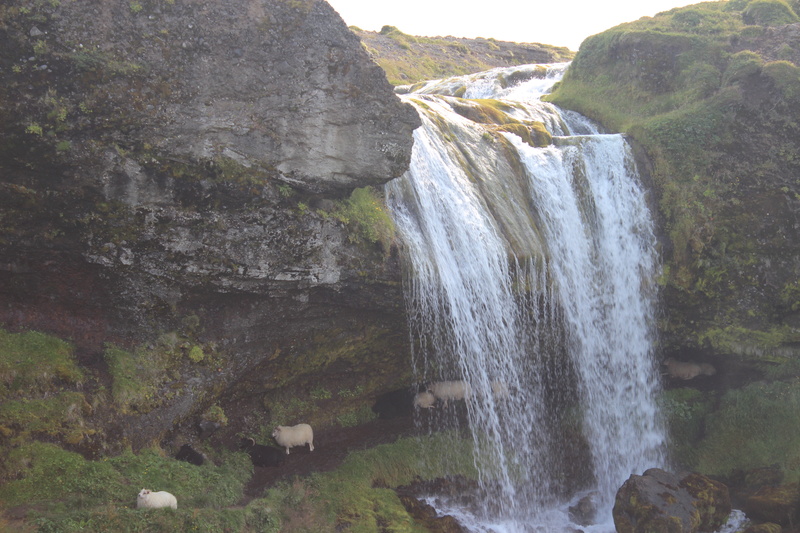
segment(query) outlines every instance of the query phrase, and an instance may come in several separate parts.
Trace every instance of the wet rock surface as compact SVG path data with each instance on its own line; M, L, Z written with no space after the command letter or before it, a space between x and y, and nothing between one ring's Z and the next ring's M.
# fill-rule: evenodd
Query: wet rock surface
M614 522L619 533L651 532L683 532L716 531L724 524L731 510L730 498L726 486L699 474L677 475L653 467L640 476L634 475L629 478L618 491L613 511Z
M784 527L792 527L800 522L800 485L795 483L775 486L766 486L759 489L746 500L744 510L747 516L766 523L774 523Z

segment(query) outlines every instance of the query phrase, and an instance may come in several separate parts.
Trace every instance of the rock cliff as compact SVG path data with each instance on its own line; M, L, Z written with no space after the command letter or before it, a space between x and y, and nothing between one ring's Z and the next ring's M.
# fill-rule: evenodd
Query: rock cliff
M363 228L372 220L364 210L381 211L381 197L368 194L366 206L348 197L354 189L383 184L406 170L418 115L395 97L385 76L326 2L315 0L177 0L34 2L11 0L0 7L0 191L0 323L4 328L44 330L74 342L78 359L90 372L81 389L90 402L108 388L112 398L84 421L94 431L75 446L105 447L112 432L116 444L142 445L164 437L168 429L234 397L259 420L232 421L231 430L258 430L262 424L295 414L275 399L289 390L302 401L314 386L358 392L347 397L363 397L409 378L408 349L397 256L385 231L380 241ZM124 376L141 378L131 391L121 394ZM319 379L322 369L333 386Z

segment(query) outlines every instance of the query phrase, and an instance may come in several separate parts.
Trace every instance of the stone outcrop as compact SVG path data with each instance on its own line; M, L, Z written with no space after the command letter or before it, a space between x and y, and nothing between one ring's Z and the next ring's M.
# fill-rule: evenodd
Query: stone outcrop
M642 476L632 475L617 492L613 513L614 521L617 531L621 533L657 532L666 533L710 532L718 530L725 522L731 511L731 506L727 487L700 474L676 475L657 468L646 470Z
M277 392L290 387L302 397L322 370L338 386L366 395L408 378L409 364L398 260L390 241L377 244L356 234L357 221L335 216L355 187L379 186L407 169L417 114L395 96L383 73L327 3L319 0L99 1L31 3L11 0L0 11L0 177L0 325L4 328L45 330L75 342L81 361L95 370L89 388L109 381L103 351L108 342L130 349L169 347L153 406L130 405L125 418L110 416L134 446L163 437L166 431L216 402L226 407L252 403L262 424L278 409ZM241 430L242 420L232 420L229 431Z
M774 523L784 527L791 527L800 521L800 484L796 483L782 485L762 487L747 499L744 506L745 513L750 518L769 523Z

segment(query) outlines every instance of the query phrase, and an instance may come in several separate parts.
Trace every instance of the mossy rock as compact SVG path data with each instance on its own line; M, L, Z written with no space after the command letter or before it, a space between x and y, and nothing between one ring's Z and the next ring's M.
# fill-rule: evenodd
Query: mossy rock
M744 509L747 516L766 522L771 522L786 527L796 524L800 516L800 485L796 483L763 487L747 499Z
M454 100L449 102L452 109L460 115L476 123L485 124L501 125L520 122L507 114L511 109L510 105L498 100L488 99L477 99L473 100Z
M497 127L494 131L511 133L520 137L524 142L533 147L545 147L552 144L552 135L548 132L543 124L538 122L532 123L517 123L507 124Z
M727 487L720 483L698 474L691 474L682 478L676 475L657 468L647 470L642 476L632 475L617 492L613 513L616 530L620 533L680 533L694 531L716 531L724 524L731 511L731 505Z

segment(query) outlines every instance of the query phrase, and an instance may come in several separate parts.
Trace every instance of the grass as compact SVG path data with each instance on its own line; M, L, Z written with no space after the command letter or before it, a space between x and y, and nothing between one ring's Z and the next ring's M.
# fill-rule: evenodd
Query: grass
M128 451L118 456L90 462L78 454L64 450L52 444L35 442L15 449L9 456L5 466L7 477L13 479L0 487L0 501L5 509L19 505L32 506L28 518L42 531L140 531L179 530L222 531L232 524L245 525L248 519L246 509L229 509L241 500L245 483L253 472L249 457L243 453L223 453L218 457L219 467L208 464L199 467L167 457L158 449L146 450L138 454ZM178 497L179 507L178 512L153 510L143 511L135 509L136 496L141 488L170 491Z
M86 418L92 410L83 393L69 389L79 387L86 378L76 361L72 345L60 339L37 332L13 333L0 329L0 433L4 446L27 442L33 437L57 439L73 444L94 433L87 423Z
M0 329L0 399L12 397L23 393L28 396L50 392L62 385L73 385L84 380L84 374L76 362L72 345L62 340L42 333L34 332L13 333Z
M0 503L4 509L19 506L29 507L26 523L34 525L39 531L72 533L77 531L114 532L191 531L224 532L337 531L344 528L350 531L422 531L408 514L392 488L420 479L430 479L448 474L476 475L472 458L472 444L451 433L443 433L420 438L403 438L396 442L350 454L336 470L280 483L244 506L240 505L245 484L253 472L248 455L238 452L214 452L215 465L207 463L199 467L167 457L158 447L134 453L129 450L118 456L91 461L51 444L35 442L16 448L4 466L7 482L0 486ZM141 488L170 491L178 498L178 510L135 510L136 496Z
M156 406L159 400L157 393L158 386L166 377L166 371L168 367L168 361L163 352L141 348L131 351L125 350L114 345L107 345L104 356L113 379L111 391L115 404L121 413L140 412L147 412Z
M707 418L707 436L698 444L696 468L703 473L727 476L735 469L746 470L773 464L779 464L784 471L786 483L800 480L800 381L796 378L790 382L755 383L741 389L727 391L722 398L720 408Z
M349 239L353 242L380 244L386 253L394 242L396 231L393 222L387 210L383 196L372 187L354 189L349 198L339 203L337 208L332 215L345 224L350 230Z
M356 27L350 27L362 41L362 45L375 62L379 64L386 74L388 81L394 85L411 84L422 81L468 74L487 70L499 66L509 66L525 62L514 56L512 49L503 50L494 39L472 39L468 45L458 39L447 37L424 37L408 35L393 26L384 26L379 33L365 32ZM549 54L556 61L567 61L575 55L566 48L540 44L532 45L542 51L542 58Z
M392 444L381 445L367 450L351 453L339 468L331 472L314 474L309 478L287 482L269 490L264 496L265 506L278 509L283 530L318 532L344 530L358 532L387 531L410 532L423 531L412 520L392 488L411 483L416 479L431 479L449 474L461 474L473 478L477 476L472 459L472 444L448 432L425 437L400 439Z

